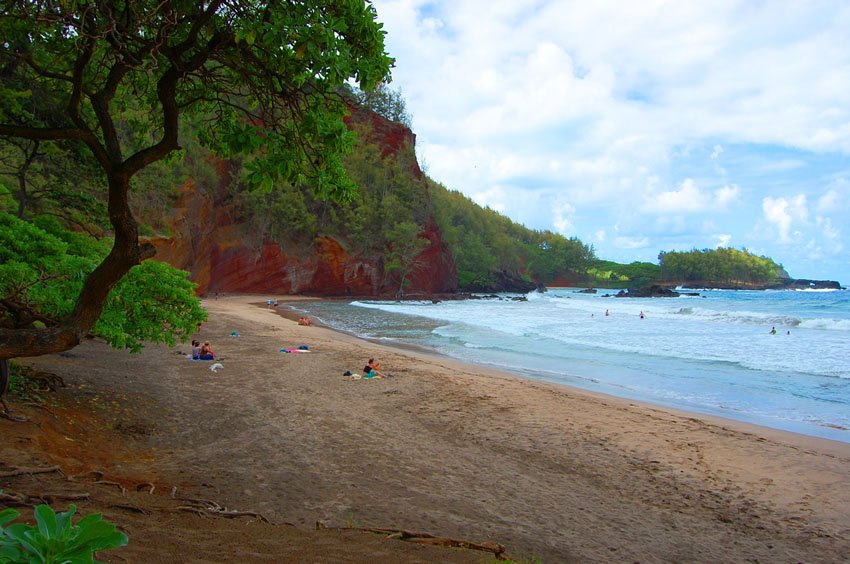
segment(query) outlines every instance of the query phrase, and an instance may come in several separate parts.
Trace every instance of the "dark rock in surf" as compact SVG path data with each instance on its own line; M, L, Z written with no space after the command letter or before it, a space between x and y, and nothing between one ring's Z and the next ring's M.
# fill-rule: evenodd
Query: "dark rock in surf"
M637 289L622 290L615 295L615 297L622 298L643 298L666 297L679 297L681 294L669 288L656 285L653 285Z

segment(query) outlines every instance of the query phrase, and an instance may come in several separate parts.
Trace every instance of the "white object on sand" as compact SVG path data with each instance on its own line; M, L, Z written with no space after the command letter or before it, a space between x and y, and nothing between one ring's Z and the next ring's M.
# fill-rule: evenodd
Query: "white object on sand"
M222 364L220 363L216 363L212 365L211 365L209 369L210 371L215 372L219 369L220 369L224 368Z

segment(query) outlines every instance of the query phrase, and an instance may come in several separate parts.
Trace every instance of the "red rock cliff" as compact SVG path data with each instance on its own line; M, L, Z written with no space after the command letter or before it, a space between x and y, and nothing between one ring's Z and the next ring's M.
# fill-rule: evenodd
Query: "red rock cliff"
M204 190L190 180L184 184L175 203L170 223L173 236L148 239L157 247L157 259L189 271L199 293L232 292L281 294L300 293L325 296L364 295L394 295L399 283L385 274L381 258L355 256L347 252L341 242L322 235L311 248L291 249L289 254L275 242L248 233L248 227L241 222L227 191L230 180L229 164L220 160L216 163L219 179L217 187ZM410 284L405 290L407 294L430 294L456 291L456 275L448 248L442 241L438 226L432 218L424 227L420 236L431 242L417 259L417 267L409 276ZM380 146L384 157L414 148L415 136L408 128L362 108L353 108L348 123L367 132L367 140ZM411 173L420 180L424 177L414 157Z

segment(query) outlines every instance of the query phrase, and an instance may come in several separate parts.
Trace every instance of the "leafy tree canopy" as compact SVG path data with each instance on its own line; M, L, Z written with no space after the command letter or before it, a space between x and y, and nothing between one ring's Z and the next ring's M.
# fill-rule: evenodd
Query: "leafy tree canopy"
M673 251L660 253L659 260L662 277L666 280L684 282L730 285L773 284L789 278L787 272L770 258L753 254L745 249L739 250L732 248L694 250L686 252Z
M108 253L108 244L84 234L68 232L52 219L41 217L32 222L23 221L10 214L0 213L0 303L0 328L15 329L35 324L50 328L71 312L86 276ZM194 293L195 284L189 281L187 273L161 262L149 260L133 268L111 291L101 315L91 332L113 346L138 352L145 342L162 342L173 346L177 339L187 339L207 317Z
M498 281L506 275L517 280L529 277L535 283L545 283L558 276L567 273L583 274L595 258L592 246L585 245L576 237L568 238L550 231L535 231L516 223L492 209L481 207L459 192L449 190L438 184L432 184L429 191L434 202L435 217L444 238L455 257L458 282L460 289L472 291L490 291L498 288Z
M353 93L358 103L380 115L381 115L392 121L400 123L410 128L412 125L412 117L407 108L406 102L401 90L394 89L384 82L373 89L364 91L356 89Z
M8 143L26 141L57 145L57 154L83 148L94 164L106 197L113 245L92 271L77 270L83 281L68 314L55 324L35 323L15 328L0 327L0 359L49 353L72 348L96 325L113 287L134 266L152 255L152 247L139 244L137 225L127 197L133 176L180 149L180 116L192 117L200 141L224 157L251 153L256 156L246 163L249 184L267 188L275 182L310 182L321 197L349 198L354 186L347 178L340 157L351 148L352 137L341 119L346 111L336 89L352 79L365 91L387 80L392 60L384 51L384 35L372 4L359 0L253 2L249 0L215 0L207 2L141 0L110 2L21 0L3 3L0 28L0 136ZM32 244L51 246L55 243L32 239Z

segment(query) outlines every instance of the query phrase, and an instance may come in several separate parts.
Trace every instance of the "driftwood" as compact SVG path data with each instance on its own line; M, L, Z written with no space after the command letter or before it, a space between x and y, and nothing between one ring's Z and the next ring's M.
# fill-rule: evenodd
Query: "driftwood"
M336 530L353 530L384 535L388 538L392 538L409 542L439 546L461 548L493 553L497 560L505 560L509 559L505 552L505 548L501 545L496 543L481 543L438 536L428 533L420 533L399 529L375 528L368 527L364 528L340 527L326 527L322 522L316 522L317 530L323 529Z

